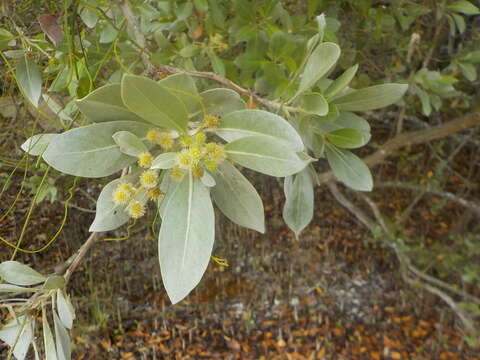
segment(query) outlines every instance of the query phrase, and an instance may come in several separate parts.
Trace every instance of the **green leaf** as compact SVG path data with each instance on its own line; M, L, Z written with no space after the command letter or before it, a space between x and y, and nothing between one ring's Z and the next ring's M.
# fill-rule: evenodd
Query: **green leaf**
M300 101L300 105L301 109L310 114L315 114L319 116L326 116L329 111L329 107L328 103L322 94L318 93L311 93L309 94L305 94L301 96Z
M80 13L80 17L86 26L91 29L94 28L97 23L98 19L98 17L95 12L92 11L87 8L83 8Z
M41 94L41 90L42 82L41 74L35 62L26 56L23 56L19 61L17 65L16 72L16 79L19 86L22 92L35 107L38 107Z
M347 186L355 190L362 191L371 191L373 187L373 180L369 169L362 160L348 150L339 149L333 146L327 146L325 151L328 162L335 176Z
M299 94L309 89L329 71L334 67L340 55L341 51L338 45L329 42L319 44L312 53L307 62L301 78L299 88L296 94Z
M33 285L46 281L46 277L34 270L28 266L20 263L16 261L6 261L1 263L0 264L0 277L4 279L7 282L16 285L26 286Z
M230 143L224 146L229 158L234 161L243 166L251 169L271 176L282 177L292 175L303 169L309 163L300 158L294 151L286 147L284 142L279 141L272 137L266 136L250 136L241 138Z
M108 183L102 190L97 200L95 218L89 229L92 232L100 232L114 230L126 223L127 223L130 218L125 209L126 205L118 206L113 202L112 195L116 188L122 183L129 182L133 183L137 179L137 174L131 174L122 178L116 179Z
M338 94L346 88L351 81L355 75L358 69L358 63L348 69L341 75L331 83L327 89L324 94L325 98L330 99Z
M354 129L360 132L363 138L361 147L366 144L370 141L371 136L370 131L370 125L366 120L359 116L353 113L347 112L341 112L335 121L335 124L343 128L350 129Z
M159 81L158 80L158 84L165 88L176 96L183 102L189 113L193 113L197 112L200 108L201 98L198 93L198 91L194 79L186 74L178 73L169 76Z
M16 317L0 328L0 339L9 346L12 347L14 346L13 350L13 354L17 360L24 360L26 356L29 349L30 345L33 340L33 325L32 327L33 318L29 316L23 316L25 315Z
M33 156L38 156L42 155L44 151L45 151L49 144L58 134L38 134L33 136L28 139L21 145L21 149L26 152Z
M462 13L466 15L473 15L480 14L480 11L478 7L474 5L470 2L466 0L459 0L447 6L447 10L448 9L452 11Z
M306 228L313 218L314 208L314 187L308 167L297 174L285 178L284 185L284 190L286 199L283 211L283 217L286 223L295 234L297 239L302 230Z
M95 124L70 130L58 135L48 146L43 155L44 160L50 165L57 170L71 175L96 178L108 176L135 162L136 158L123 154L120 150L119 146L115 143L112 137L115 133L122 130L130 132L143 139L150 128L149 124L139 122L123 121L114 121Z
M330 132L325 135L328 140L333 144L341 148L354 149L365 145L364 141L364 137L361 132L355 129L347 128L345 129L341 129Z
M264 210L262 200L253 186L242 174L236 167L227 161L223 161L219 166L217 171L212 173L213 178L215 179L216 185L211 191L214 202L226 217L237 224L257 231L263 233L265 232L264 215Z
M241 98L239 94L232 90L223 88L217 88L213 89L207 90L200 94L203 100L204 105L206 113L218 116L224 116L234 111L241 110L245 109L245 102Z
M472 82L476 80L477 76L477 71L475 65L468 63L459 62L458 64L463 74L467 80L472 81Z
M206 0L194 0L195 7L198 11L203 12L209 11L208 10L209 6L208 5L208 1Z
M6 293L13 292L13 293L17 292L21 293L22 292L32 292L32 288L27 288L9 284L3 283L1 284L0 285L0 293Z
M56 348L54 339L49 325L47 319L45 308L44 307L43 311L42 322L43 334L45 354L45 360L58 360Z
M53 311L54 324L56 347L58 360L71 360L71 344L70 337L68 332L63 325L57 314Z
M159 254L162 279L168 295L173 304L177 303L187 296L190 292L200 281L208 265L214 242L214 212L208 189L198 180L194 180L190 171L180 182L168 199L165 210L159 236Z
M241 110L239 111L231 112L222 119L218 128L214 132L225 140L230 142L245 137L259 135L270 136L283 143L294 151L302 151L304 146L301 138L293 127L283 118L275 114L261 110Z
M65 279L63 276L59 275L49 275L42 288L45 289L51 290L63 288L65 287Z
M408 88L408 84L395 84L386 84L378 85L358 90L354 90L345 95L336 98L331 102L336 105L340 111L363 111L376 109L385 107L399 101L405 93Z
M124 75L121 85L122 87L122 99L127 108L136 114L154 125L179 131L181 133L185 132L188 122L188 116L186 108L182 101L174 94L154 81L144 77L132 75Z
M61 321L64 327L71 329L73 325L73 321L75 318L75 312L70 300L66 294L60 289L58 289L56 295L57 302L56 302L58 314Z
M111 136L115 142L119 147L120 151L125 154L130 156L137 157L141 154L147 152L148 150L144 143L134 134L128 131L118 131Z
M173 152L169 152L167 153L163 153L159 155L153 160L151 168L154 169L168 169L172 168L176 166L176 158L178 154L178 153Z
M105 122L121 120L144 121L143 119L130 111L123 103L121 96L121 88L120 84L108 84L93 91L83 98L76 101L76 104L81 112L90 120L94 122Z

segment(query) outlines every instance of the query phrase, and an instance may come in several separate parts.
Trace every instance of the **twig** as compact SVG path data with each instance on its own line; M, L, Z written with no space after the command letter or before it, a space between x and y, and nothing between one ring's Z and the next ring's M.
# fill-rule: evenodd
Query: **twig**
M68 267L64 276L66 284L67 283L76 269L82 261L88 251L99 238L101 234L97 232L93 232L88 238L83 245L82 245Z

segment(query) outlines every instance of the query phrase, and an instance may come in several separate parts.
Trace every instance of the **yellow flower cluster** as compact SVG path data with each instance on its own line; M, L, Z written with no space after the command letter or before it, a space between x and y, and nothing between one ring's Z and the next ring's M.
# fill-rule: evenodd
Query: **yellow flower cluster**
M158 129L152 129L150 130L149 130L146 136L147 140L162 147L163 150L171 150L174 145L174 140L172 135L168 132L163 132Z
M210 115L206 115L203 120L203 126L206 128L213 128L213 129L218 127L220 123L220 119L217 116L209 114Z
M143 152L145 153L141 153L138 157L138 163L140 167L147 168L147 169L151 167L153 160L153 156L148 152Z

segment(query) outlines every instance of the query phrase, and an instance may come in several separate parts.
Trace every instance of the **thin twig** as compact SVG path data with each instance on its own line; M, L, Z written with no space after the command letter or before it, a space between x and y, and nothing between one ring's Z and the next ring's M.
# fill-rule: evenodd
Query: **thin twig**
M93 245L100 237L100 233L96 232L92 232L88 238L78 251L77 255L73 258L64 275L65 281L67 284L76 269L82 261L86 254Z

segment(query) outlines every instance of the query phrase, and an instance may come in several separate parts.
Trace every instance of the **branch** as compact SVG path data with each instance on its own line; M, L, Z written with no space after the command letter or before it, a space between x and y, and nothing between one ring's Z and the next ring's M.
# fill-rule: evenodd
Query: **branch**
M65 281L67 284L76 269L82 261L86 254L93 245L99 238L100 233L94 231L80 248L68 267L64 275Z
M425 130L413 131L401 134L389 140L384 144L374 153L362 159L370 168L383 162L385 158L391 155L400 148L424 143L439 139L464 130L480 124L480 111L475 111L465 115L460 118L435 126ZM318 175L318 185L331 181L335 179L334 175L332 171L327 171Z

